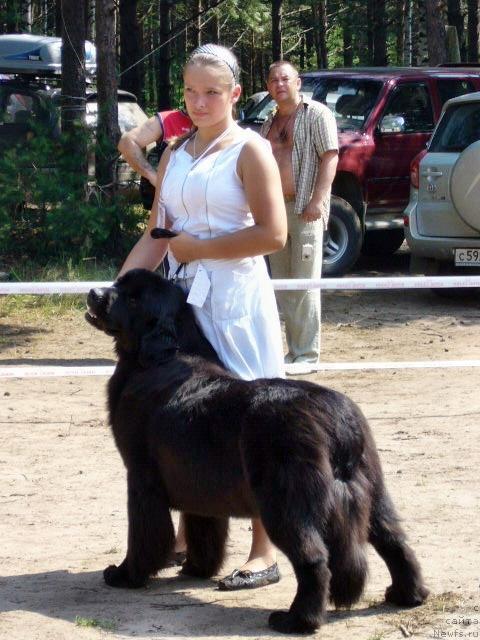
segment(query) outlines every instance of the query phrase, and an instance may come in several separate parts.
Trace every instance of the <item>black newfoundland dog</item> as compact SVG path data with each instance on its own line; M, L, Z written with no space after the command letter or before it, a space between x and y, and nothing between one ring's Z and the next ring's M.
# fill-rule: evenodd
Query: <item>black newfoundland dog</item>
M88 296L88 322L114 338L119 360L108 387L110 419L115 440L128 472L128 551L121 566L108 566L103 575L109 586L139 588L166 565L175 539L170 508L185 512L188 552L182 573L205 578L217 574L223 562L229 517L260 517L272 541L291 561L299 584L289 611L272 613L268 622L275 630L288 633L313 632L322 623L328 599L337 607L353 605L361 596L367 573L365 546L370 542L388 566L392 581L386 592L386 601L402 606L420 605L428 595L416 557L406 542L405 535L384 484L379 458L368 423L357 406L343 394L306 381L277 379L242 381L224 369L196 324L182 288L147 270L130 270L111 287L91 290Z

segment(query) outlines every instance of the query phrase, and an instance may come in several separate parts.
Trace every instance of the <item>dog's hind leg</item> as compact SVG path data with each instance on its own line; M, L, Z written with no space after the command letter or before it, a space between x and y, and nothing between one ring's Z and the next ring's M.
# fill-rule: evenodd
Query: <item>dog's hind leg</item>
M412 607L422 604L427 597L429 592L424 584L419 564L413 551L406 542L406 535L399 523L399 519L397 515L392 502L385 488L382 484L379 488L379 495L372 506L369 540L386 564L389 570L393 582L387 589L385 595L386 601L400 606Z
M226 540L228 535L228 518L206 517L185 513L185 526L187 545L187 557L182 567L181 574L203 578L208 578L218 573L224 561Z
M128 588L137 588L145 585L149 577L154 575L167 564L174 542L174 530L166 494L156 473L148 469L129 469L127 478L128 488L128 548L126 557L120 566L111 565L104 570L104 580L109 586Z
M328 551L325 541L325 534L331 502L328 487L318 469L309 472L306 465L296 469L293 465L285 465L276 479L269 477L270 492L256 491L262 521L271 540L288 558L292 565L297 579L297 592L289 610L273 612L269 618L269 624L274 630L284 633L313 633L324 621L331 573L328 566Z
M335 479L334 486L334 505L331 513L328 536L329 566L331 574L329 599L337 607L349 607L359 600L364 588L368 570L366 554L366 545L368 536L369 524L370 503L368 493L360 481L351 480L347 482Z
M274 630L284 633L312 633L324 622L330 576L328 565L328 552L323 540L317 529L312 523L308 524L304 521L300 527L293 521L278 523L272 527L272 521L262 516L264 525L272 541L289 559L293 567L297 580L297 591L294 599L288 611L274 611L269 618L269 624ZM280 534L280 525L285 530Z

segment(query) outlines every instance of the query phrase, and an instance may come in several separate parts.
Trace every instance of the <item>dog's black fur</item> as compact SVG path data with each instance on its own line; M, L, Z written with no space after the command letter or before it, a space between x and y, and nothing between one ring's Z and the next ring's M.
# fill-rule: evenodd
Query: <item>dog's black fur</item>
M88 296L89 322L114 338L119 360L108 388L110 418L115 440L127 468L129 529L127 556L120 566L110 566L103 572L106 583L118 587L139 587L166 565L174 540L170 508L185 512L188 551L183 573L207 578L217 573L223 562L229 517L260 517L271 539L292 563L299 584L289 612L272 612L269 622L274 629L284 632L311 632L321 624L329 598L337 606L351 606L361 596L367 573L365 546L369 541L387 564L393 582L386 592L386 601L403 606L416 606L428 596L417 561L408 544L383 481L379 459L369 426L358 407L343 394L306 381L277 379L240 380L225 370L199 329L181 288L147 270L132 270L109 288L92 290Z

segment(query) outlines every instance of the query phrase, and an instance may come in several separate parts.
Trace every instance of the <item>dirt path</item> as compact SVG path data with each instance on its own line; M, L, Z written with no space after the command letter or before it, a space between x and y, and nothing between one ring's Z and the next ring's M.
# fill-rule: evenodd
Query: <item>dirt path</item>
M86 638L261 638L278 637L265 626L270 610L288 607L296 587L291 567L284 557L279 560L283 578L279 584L251 592L223 593L215 589L215 583L177 578L175 569L168 569L147 588L132 592L115 591L103 585L101 573L105 565L122 560L126 539L125 473L106 424L104 378L0 380L1 487L0 498L0 638L11 640L78 640ZM393 609L382 604L382 594L389 583L386 570L374 553L370 554L370 576L364 597L354 611L330 612L328 622L317 634L321 638L338 640L350 637L360 640L387 638L480 637L480 461L479 428L480 401L478 368L336 372L308 377L350 394L371 421L384 466L387 484L403 517L409 538L421 561L432 596L427 604L413 611ZM458 302L443 300L426 291L400 292L329 292L324 295L323 357L324 361L480 359L480 305L474 297ZM87 325L78 311L56 322L27 323L20 317L2 317L0 305L0 364L112 364L111 341ZM249 546L248 522L234 520L231 527L230 554L223 570L228 571L242 563Z

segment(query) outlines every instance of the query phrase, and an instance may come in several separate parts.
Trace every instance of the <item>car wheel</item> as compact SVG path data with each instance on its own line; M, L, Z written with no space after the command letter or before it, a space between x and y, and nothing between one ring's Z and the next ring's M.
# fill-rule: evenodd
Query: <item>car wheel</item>
M324 276L341 276L355 263L359 256L362 242L362 229L358 215L348 202L336 196L332 195L328 228L324 236L323 251L323 265L322 272Z
M361 251L363 255L370 256L386 256L391 255L397 251L403 243L405 237L403 228L396 229L376 230L370 230L365 233L364 239Z

